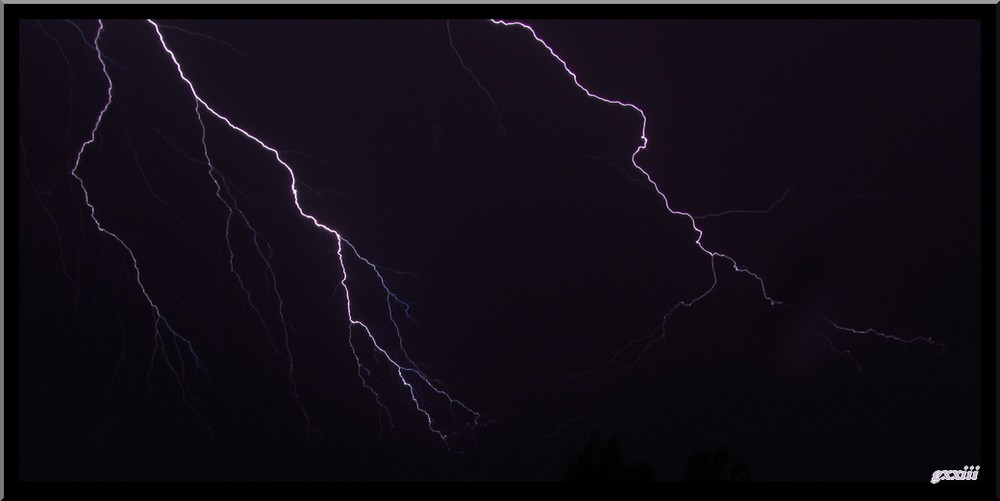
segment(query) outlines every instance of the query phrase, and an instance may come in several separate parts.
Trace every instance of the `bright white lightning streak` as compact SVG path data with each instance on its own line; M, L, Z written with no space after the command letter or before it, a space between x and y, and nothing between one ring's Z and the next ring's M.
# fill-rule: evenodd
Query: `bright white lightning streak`
M159 26L163 29L169 29L178 31L194 37L203 38L225 47L234 53L244 58L249 58L246 54L240 51L234 46L228 42L216 38L207 34L191 31L177 26L161 24Z
M385 281L374 264L359 254L354 246L335 229L321 222L314 216L306 212L301 206L295 173L291 166L282 159L279 151L234 123L209 105L197 92L193 84L187 77L175 54L168 46L159 25L149 18L147 21L154 29L164 50L168 55L176 68L180 79L185 82L197 104L205 109L233 130L238 132L273 155L275 160L289 173L292 200L299 214L308 220L316 227L335 237L338 260L341 277L340 285L344 293L347 317L352 331L355 327L363 330L374 347L395 369L401 385L406 388L415 407L426 419L428 428L446 443L450 435L437 426L431 412L425 405L421 405L422 400L415 385L421 381L431 391L447 400L451 409L458 407L468 413L473 420L469 427L479 426L481 415L437 387L412 362L403 350L404 356L413 366L406 366L397 361L389 352L380 345L368 325L356 318L351 301L350 289L347 284L348 268L344 258L343 249L346 245L377 274L389 298L399 299L385 286ZM362 375L362 371L370 374L369 370L360 362L349 333L348 341L355 356L363 386L372 392L381 410L388 412L379 395ZM391 303L388 315L392 318Z
M688 301L682 301L674 305L665 315L664 322L677 309L681 307L689 307L701 300L713 291L718 281L714 264L715 258L720 258L729 262L735 271L746 274L754 278L759 285L764 299L772 306L784 304L768 295L762 278L747 268L740 267L736 260L725 254L707 249L702 242L703 232L698 226L695 218L692 214L671 208L669 200L648 172L637 162L637 156L648 146L648 139L646 135L647 118L645 112L636 105L617 100L607 98L594 93L580 83L578 77L569 67L565 60L556 53L552 47L539 36L532 27L521 22L490 19L492 23L504 26L516 26L527 30L535 40L543 46L553 58L557 60L571 77L575 85L590 97L609 104L631 109L639 113L642 119L642 124L640 136L641 142L631 155L630 159L633 167L640 172L662 201L665 207L671 214L684 217L688 219L697 236L694 242L702 252L708 256L712 262L712 282L708 289L698 296Z
M185 378L186 366L178 341L186 345L198 369L205 370L191 342L173 329L157 304L152 298L143 281L137 257L131 248L115 233L103 226L96 214L96 209L92 202L84 181L78 172L82 158L88 146L95 142L97 132L113 99L113 83L107 68L99 43L104 27L103 22L99 20L97 32L93 40L92 47L97 53L102 72L108 85L106 99L91 130L89 138L82 143L78 151L70 173L78 182L84 195L84 202L90 210L90 216L98 230L115 240L128 254L133 268L135 281L154 315L154 361L157 351L161 354L168 368L174 375L182 394L182 401L197 414L194 404L194 397L190 392ZM161 330L161 325L170 335L180 363L180 368L175 367L167 353ZM151 362L150 373L154 367Z
M637 156L647 147L648 141L646 134L647 117L644 111L636 105L604 97L594 93L580 83L578 77L570 68L565 60L555 52L553 48L539 36L532 27L522 22L491 19L492 24L508 27L514 26L527 30L536 41L543 46L554 59L558 61L577 87L590 97L605 103L631 109L639 113L642 119L641 142L633 152L630 158L633 167L639 171L663 202L664 206L671 214L687 218L697 236L694 242L702 252L710 258L713 278L711 284L704 292L690 300L681 301L671 307L663 317L659 336L655 332L647 336L632 341L615 353L608 362L597 369L573 376L569 378L586 374L599 374L614 362L620 355L637 342L647 342L639 356L632 365L638 362L648 348L659 339L665 340L665 324L672 314L681 307L688 308L709 295L715 288L718 282L715 266L715 258L720 258L730 263L735 271L746 274L754 278L760 287L763 298L772 306L785 304L768 295L762 278L748 269L740 266L735 259L722 253L707 249L702 242L703 232L696 223L697 219L735 213L761 213L769 211L793 192L791 186L785 193L782 198L763 211L731 211L699 217L687 212L672 209L667 197L650 175L637 161ZM907 344L917 341L943 346L929 338L919 337L908 339L882 333L873 329L860 330L841 326L830 320L826 319L835 328L845 332L874 335L886 339ZM839 353L845 353L857 365L849 352L833 349ZM462 66L468 69L462 60Z
M468 67L456 46L455 46L451 30L450 19L446 20L446 28L448 33L449 45L456 56L460 64L469 74L475 82L478 87L487 97L490 102L491 107L496 118L498 127L501 131L505 147L521 168L522 172L526 174L526 167L521 157L514 148L509 140L508 133L502 119L497 102L489 91L482 83L470 67ZM525 197L527 197L527 191L525 191Z
M783 193L781 197L773 202L767 207L763 209L734 209L713 213L694 216L696 220L702 220L721 217L731 215L753 215L768 214L778 206L791 197L796 198L805 203L814 206L838 205L840 206L847 205L851 200L862 199L873 199L874 197L862 195L854 195L845 201L818 201L807 198L796 191L794 188L803 182L801 180L795 182Z

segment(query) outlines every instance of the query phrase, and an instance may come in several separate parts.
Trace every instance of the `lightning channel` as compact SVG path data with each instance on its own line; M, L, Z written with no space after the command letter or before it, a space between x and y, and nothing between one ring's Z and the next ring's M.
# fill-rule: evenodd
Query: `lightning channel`
M200 96L192 81L186 75L175 53L169 46L158 23L148 18L148 23L153 27L164 51L173 63L179 77L187 87L196 103L196 108L200 121L202 108L230 128L268 152L288 174L291 199L299 215L310 222L314 227L330 235L335 244L341 291L344 295L345 311L348 323L348 342L358 367L358 375L363 386L372 393L380 412L389 415L389 409L382 396L375 388L377 381L369 368L362 362L354 343L354 331L360 331L381 360L390 364L396 376L396 381L408 396L414 408L425 419L427 428L451 450L449 440L456 432L482 426L482 416L460 400L453 397L419 369L404 348L398 324L393 315L393 303L408 311L408 305L389 289L386 280L375 263L361 255L355 246L333 227L321 221L303 208L299 196L299 183L294 169L283 159L279 150L269 145L216 110ZM370 326L359 318L352 303L352 289L348 284L351 268L345 255L345 247L376 276L386 295L386 313L392 324L400 347L398 353L394 353L384 347ZM431 409L435 402L432 397L444 403L452 416L460 411L459 425L446 423ZM290 374L295 370L291 361L289 367ZM203 135L203 146L208 149Z
M591 376L590 384L627 351L638 344L644 346L632 363L633 367L652 345L659 341L666 343L666 327L670 318L679 310L690 308L711 294L718 284L716 261L726 263L733 270L754 280L759 287L761 296L771 307L786 305L769 294L762 277L739 263L731 256L709 248L702 242L704 231L698 226L698 220L736 213L767 213L793 193L795 184L788 188L780 199L764 210L735 210L699 216L672 207L668 198L648 170L641 166L637 158L648 145L648 138L646 134L648 119L645 111L637 105L596 94L581 83L578 76L552 46L539 36L533 27L523 22L489 19L494 25L517 28L527 32L562 68L577 88L593 99L607 104L629 109L637 113L641 118L640 142L630 156L631 167L641 175L661 200L665 209L672 215L687 219L696 236L693 242L709 261L713 278L707 288L690 299L680 301L669 308L662 318L660 329L644 337L632 340L613 354L607 362L595 369L571 376ZM886 334L874 329L858 329L842 326L829 319L824 319L837 330L860 335L872 335L891 341L907 344L918 342L941 345L929 338L921 337L907 338ZM846 356L860 369L848 350L837 350L827 338L834 352ZM482 88L482 84L476 79L477 84ZM462 65L468 70L463 60Z
M70 173L78 182L84 197L84 203L89 209L90 218L98 230L112 239L125 251L131 262L134 280L153 315L153 333L154 349L147 378L151 377L156 354L160 354L170 372L173 374L181 392L182 402L187 406L201 419L196 406L196 402L186 378L186 357L191 357L199 370L207 372L196 352L191 341L175 330L152 297L143 280L138 259L132 248L117 234L104 226L98 216L85 182L79 171L84 156L89 146L95 142L98 131L113 101L114 87L100 44L100 40L104 30L103 21L99 20L97 32L89 46L96 51L101 70L107 84L106 99L97 116L88 138L83 141L76 154ZM174 363L167 351L167 344L164 340L164 332L168 335L178 362Z

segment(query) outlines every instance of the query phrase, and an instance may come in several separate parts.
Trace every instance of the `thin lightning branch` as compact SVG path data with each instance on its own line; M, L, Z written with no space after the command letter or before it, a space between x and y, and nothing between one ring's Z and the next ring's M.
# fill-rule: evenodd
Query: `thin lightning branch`
M33 188L35 196L52 222L55 228L60 260L64 273L72 285L74 292L74 307L78 309L81 290L79 283L80 267L77 268L78 279L74 280L69 274L64 257L64 252L60 228L47 206L40 196L27 168L25 159L25 178ZM68 119L72 123L75 113L75 104L74 99L75 79L72 66L61 41L47 30L41 20L36 20L36 24L43 34L54 43L66 66L68 79ZM67 148L70 152L66 163L72 162L73 138L68 129L64 129L66 134ZM26 158L27 153L22 144L21 149ZM78 247L77 261L80 257L80 247ZM81 218L81 232L85 231ZM89 292L83 290L82 292L94 298ZM85 36L84 41L88 43ZM74 24L78 30L80 28Z
M504 144L510 149L508 142L508 134L506 129L503 125L497 102L492 95L482 83L473 71L465 62L454 43L451 29L450 18L446 22L449 44L456 56L460 64L469 74L475 82L479 89L488 97L493 111L497 119L497 124L503 134Z
M173 142L162 132L150 124L137 117L130 115L132 119L148 128L157 135L168 145L180 155L189 161L195 164L209 167L209 163L204 160L193 157ZM226 177L223 172L212 169L217 181L224 186L227 194L235 207L239 206L231 192L235 192L243 197L247 201L259 208L254 199L232 184ZM119 108L122 112L129 114L124 108ZM267 246L270 247L266 240L262 239Z
M175 207L167 200L158 194L154 189L145 171L139 158L139 155L131 138L131 134L128 131L128 127L124 127L124 121L122 121L122 130L132 155L133 160L140 175L151 196L158 201L170 211L174 219L183 227L189 238L193 241L193 238L189 228L178 215Z
M864 372L862 371L862 367L853 356L849 349L842 350L837 348L836 347L831 339L827 336L822 334L818 331L814 330L814 334L818 337L820 337L826 340L831 350L832 351L840 355L844 356L854 364L859 374L864 375Z
M288 329L289 325L284 314L284 303L277 284L277 278L270 261L270 245L259 233L239 207L230 191L230 184L223 179L223 186L225 186L230 199L233 203L234 210L227 218L227 238L229 225L234 213L238 214L245 227L252 233L252 241L257 254L264 264L265 270L265 278L278 301L278 306L277 310L281 323L285 339L289 337ZM274 343L270 328L261 311L254 302L250 292L246 287L240 274L235 270L234 255L231 244L227 244L230 255L230 271L236 278L242 291L245 295L247 302L255 313L267 332L269 341L275 353L279 353L292 364L291 354L287 347L284 353L280 353L277 347ZM266 256L260 244L262 240L269 250ZM300 400L298 405L302 405Z
M179 77L187 86L196 102L196 109L200 121L202 108L223 122L231 129L239 133L273 155L275 161L288 171L292 201L300 215L317 228L334 237L341 279L340 284L344 297L349 328L348 341L358 366L358 373L363 385L373 394L381 412L389 413L379 394L369 382L371 371L363 365L353 343L353 332L356 328L364 333L368 341L382 358L394 367L400 385L405 388L416 410L425 417L428 428L448 446L448 440L451 436L432 415L428 401L421 391L429 391L448 402L448 410L453 411L456 407L467 414L467 428L479 427L481 416L466 405L432 383L431 379L419 370L402 348L401 337L400 346L408 365L404 365L385 349L381 345L370 327L356 316L351 300L351 289L347 283L349 274L343 251L346 246L377 275L387 294L388 317L392 319L392 299L403 304L396 295L389 290L377 266L359 254L354 246L340 233L304 210L299 200L298 182L294 169L282 158L279 150L269 145L212 108L198 93L194 85L186 75L176 55L169 47L159 25L153 19L146 20L154 29L164 50L174 64ZM207 149L203 133L203 146ZM295 370L290 363L290 373ZM362 374L369 374L368 379ZM393 319L394 326L398 327Z
M36 24L46 37L56 44L58 50L67 67L69 83L69 107L68 114L71 121L74 114L74 104L73 100L74 90L74 78L71 64L62 44L59 39L53 36L43 25L40 20L36 20Z
M234 53L244 58L249 58L249 56L236 48L235 46L228 42L209 35L198 32L191 31L174 25L167 25L159 22L160 29L169 29L181 32L194 37L204 38L220 45L224 46Z
M788 188L779 199L770 204L767 208L758 210L748 209L744 209L728 210L720 212L696 216L695 219L701 220L736 214L768 214L778 205L785 201L789 196L795 194L794 187L802 183L798 181Z
M81 27L76 23L67 19L66 22L74 27L81 37L81 38L86 45L93 50L98 51L95 43L89 40ZM100 55L102 59L101 63L102 69L107 64L117 67L117 68L134 75L132 71L116 62L105 54Z
M277 347L274 343L267 323L262 313L254 301L250 292L247 288L241 274L236 269L234 252L231 239L231 225L233 217L238 217L252 234L254 245L258 255L264 263L268 278L278 302L278 313L281 321L285 342L285 351L282 355L287 359L289 367L289 378L292 394L307 423L307 427L312 430L310 419L298 394L294 376L294 362L289 343L288 324L284 315L284 303L277 287L275 275L269 260L259 245L259 233L236 203L228 183L224 180L220 183L221 175L212 162L207 143L207 130L201 112L202 102L196 101L195 111L201 131L201 140L204 163L207 167L209 176L215 187L215 197L228 209L225 225L225 247L229 255L229 270L236 280L248 303L268 333L268 339L274 351L278 353ZM223 185L225 185L226 193L231 203L223 195Z
M76 155L70 174L77 180L84 195L84 202L89 209L90 216L98 230L115 240L127 253L132 265L135 281L152 312L154 317L154 345L153 356L155 361L156 353L160 353L168 368L175 377L182 395L182 400L200 418L194 404L194 398L185 378L186 368L185 356L178 342L184 345L200 370L205 370L190 340L186 338L173 329L157 303L153 300L143 281L138 260L133 250L115 233L103 226L96 214L96 209L91 200L85 183L78 171L84 154L88 147L95 142L98 130L113 100L113 84L99 42L104 29L103 21L98 20L98 29L91 46L97 53L99 63L107 84L106 101L103 105L91 130L89 138L82 143ZM175 366L166 351L163 336L163 329L169 334L181 367ZM154 368L151 360L150 375Z
M358 204L375 210L389 217L389 221L395 223L395 230L401 233L401 237L421 247L427 254L440 256L432 251L418 239L408 235L408 231L393 218L395 213L402 211L417 211L442 209L442 205L400 207L382 206L354 195L348 192L329 189L318 189L299 179L298 186L319 196L319 203L327 207L323 197L327 195L335 195L342 200L347 199ZM398 270L379 264L377 267L382 271L387 271L400 276L406 276L420 283L427 284L425 280L412 272ZM283 153L290 153L290 150L284 150ZM313 159L304 154L308 158Z
M872 335L900 343L907 344L918 342L934 345L940 347L945 347L942 343L935 341L929 337L916 337L908 339L893 335L883 333L873 328L863 329L858 329L842 326L827 317L823 319L836 329L845 332L862 335Z
M390 313L389 317L395 328L398 337L400 334L399 328L391 314L392 308L392 304L397 304L402 307L406 316L411 319L410 310L410 305L404 301L388 287L384 277L380 272L384 270L403 275L414 275L410 272L403 272L384 267L376 264L361 255L353 245L345 241L346 244L350 247L356 258L362 261L367 265L375 272L382 287L386 294L386 299L387 309ZM402 339L400 339L401 347L402 349ZM415 365L411 360L411 365Z

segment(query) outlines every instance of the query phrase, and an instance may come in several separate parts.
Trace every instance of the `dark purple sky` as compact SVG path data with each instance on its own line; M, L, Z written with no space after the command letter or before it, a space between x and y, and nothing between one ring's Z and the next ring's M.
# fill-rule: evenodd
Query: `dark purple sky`
M161 21L164 35L202 97L218 111L280 151L298 174L303 207L347 237L367 259L408 274L385 273L392 289L412 307L410 321L397 313L407 351L437 386L482 414L487 426L455 433L450 454L368 343L355 343L392 418L392 427L361 381L351 352L335 240L296 214L285 169L258 146L206 114L208 153L263 240L281 297L299 398L321 436L311 435L291 391L273 285L244 225L231 223L235 262L280 347L276 350L231 272L224 242L226 213L204 165L193 99L145 21L107 21L101 42L116 95L79 167L100 220L134 250L148 291L176 331L191 341L209 375L186 363L192 410L162 358L154 356L153 316L136 285L129 257L115 241L97 231L70 168L103 103L106 86L95 52L65 20L21 20L19 27L19 245L20 479L36 480L557 480L569 458L595 432L619 435L627 458L647 460L661 479L678 479L691 453L723 446L745 460L757 480L929 480L932 471L980 463L981 203L980 25L976 20L828 20L525 21L563 57L584 85L599 95L636 104L646 112L649 147L637 157L676 209L696 214L767 207L789 192L768 214L736 214L700 221L704 244L756 272L783 307L770 307L753 279L716 260L719 282L710 296L670 317L662 342L628 348L596 377L566 377L599 368L621 348L656 331L670 306L698 296L712 284L712 270L686 218L671 215L631 163L642 123L639 113L588 98L526 30L470 20L451 21L452 41L496 104L500 117L451 49L446 21ZM377 280L355 259L350 285L356 310L388 345L393 340ZM457 431L469 416L430 397L426 406L441 427ZM906 338L931 337L945 348L838 331L823 319ZM98 23L78 21L89 43Z

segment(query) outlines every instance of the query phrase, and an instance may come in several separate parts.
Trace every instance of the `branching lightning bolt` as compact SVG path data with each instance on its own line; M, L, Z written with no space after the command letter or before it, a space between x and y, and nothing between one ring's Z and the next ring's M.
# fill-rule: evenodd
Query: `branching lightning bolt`
M562 67L571 78L575 86L591 98L608 104L630 109L640 114L642 124L639 144L630 156L631 165L645 180L662 201L665 208L670 214L686 218L696 235L694 243L709 260L713 278L706 289L691 299L683 300L671 306L663 316L660 327L647 336L633 340L614 353L606 363L594 370L572 376L592 375L591 383L635 344L644 346L631 365L635 365L655 342L666 340L666 324L674 313L683 308L690 308L713 292L718 284L716 262L720 260L728 263L734 271L751 277L759 285L762 298L771 306L781 306L785 304L769 295L762 277L740 264L728 255L708 248L701 242L705 232L696 223L700 219L736 213L767 213L792 193L794 185L786 190L783 196L766 209L754 211L748 210L728 211L701 216L672 208L668 198L648 171L640 165L636 157L647 148L648 140L646 135L647 117L646 112L636 105L598 95L580 83L577 74L571 70L567 62L530 26L522 22L491 19L492 24L507 27L516 27L527 31ZM856 329L844 327L826 318L829 324L838 331L856 334L873 335L892 341L903 343L920 342L942 346L929 338L920 337L907 339L882 333L873 329ZM851 356L849 350L839 350L833 347L832 341L828 339L831 348L837 353L845 355L861 370L860 366ZM471 73L463 59L462 66ZM477 77L476 84L483 88Z
M107 83L106 100L99 112L89 136L81 145L76 155L70 174L77 180L84 195L84 202L89 209L90 216L98 230L116 241L129 257L134 274L135 282L153 313L154 347L153 356L159 353L174 376L181 391L183 402L197 414L194 397L186 379L186 370L185 351L194 361L199 370L206 370L197 354L191 341L177 332L170 324L168 320L150 294L143 280L138 259L130 246L118 235L105 227L97 216L95 207L92 202L84 180L78 172L84 154L89 146L95 142L98 130L113 100L113 83L100 47L100 39L104 29L104 23L100 21L91 46L97 53L102 72ZM165 330L168 335L179 363L179 367L172 361L167 351L167 342L163 339ZM180 344L185 346L187 350L182 350ZM150 366L150 374L153 368L152 362Z
M355 329L362 331L377 354L394 368L399 383L408 394L415 409L426 419L427 427L447 445L452 434L463 429L480 427L482 416L467 405L440 388L418 368L405 350L398 325L393 315L393 304L399 304L408 312L408 306L388 286L379 266L360 254L355 246L334 228L322 222L303 208L299 199L298 182L294 169L284 160L278 150L236 124L209 105L198 93L193 83L185 74L176 54L169 47L159 25L154 20L146 20L156 32L162 47L173 63L181 80L185 83L196 103L196 109L200 121L202 108L240 134L270 153L289 175L292 200L300 216L306 219L314 226L332 236L335 242L341 289L343 293L349 327L348 341L358 367L358 374L364 387L372 393L381 412L388 412L388 408L373 384L372 372L364 364L358 355L353 338ZM345 246L349 248L352 254L374 273L386 294L386 313L392 324L400 347L399 354L392 353L383 347L371 328L357 316L351 301L351 288L348 284L349 267L344 250ZM448 431L439 422L430 407L431 401L426 392L434 393L435 398L446 400L448 410L453 416L456 410L464 414L459 420L462 424ZM202 122L202 143L206 153L206 161L211 165L207 155L208 148L204 135L204 125ZM294 371L294 366L289 358L290 377ZM288 349L286 334L286 353L291 353Z
M452 450L449 440L457 433L484 425L486 420L472 408L443 389L441 384L426 374L408 353L396 315L402 314L411 319L410 305L392 290L382 272L406 274L377 264L360 253L356 246L335 229L305 210L299 199L299 182L293 167L283 159L279 151L217 111L200 96L162 32L167 28L211 39L241 53L226 42L171 26L162 26L151 19L146 22L152 27L163 50L191 95L200 132L201 159L191 156L154 128L146 124L185 158L203 166L214 187L214 195L226 211L224 226L224 248L228 254L228 268L250 308L267 331L269 340L276 353L287 360L291 393L302 412L309 431L316 431L298 393L295 377L296 369L290 344L291 326L285 315L285 305L279 289L277 275L270 262L272 252L269 244L240 207L234 193L241 193L217 168L210 153L205 120L207 116L217 118L230 129L267 151L288 174L292 202L300 216L333 238L336 249L337 271L348 323L347 342L354 356L361 385L372 394L379 411L380 422L383 413L392 421L388 403L378 388L380 383L357 349L358 335L370 345L376 360L390 364L399 387L409 400L430 431ZM128 256L134 281L153 314L154 349L147 379L151 379L156 356L161 357L179 385L183 402L197 414L196 401L187 381L187 360L192 358L198 369L205 370L192 341L174 329L150 291L142 273L139 258L130 245L117 233L106 227L100 218L80 168L85 154L96 141L108 111L114 102L115 88L108 63L130 72L107 57L101 45L105 24L99 20L96 34L90 40L78 24L68 21L81 35L86 45L94 51L107 88L106 97L87 138L77 150L70 173L80 186L90 217L97 229L115 241ZM267 283L276 301L276 311L284 338L281 350L275 343L262 308L238 270L231 235L233 224L240 224L248 230L253 249L264 266ZM358 265L360 270L375 277L385 296L384 311L395 337L390 346L361 318L352 302L353 287L347 283ZM137 168L154 198L174 212L170 203L155 192L143 170L131 139L127 137Z

